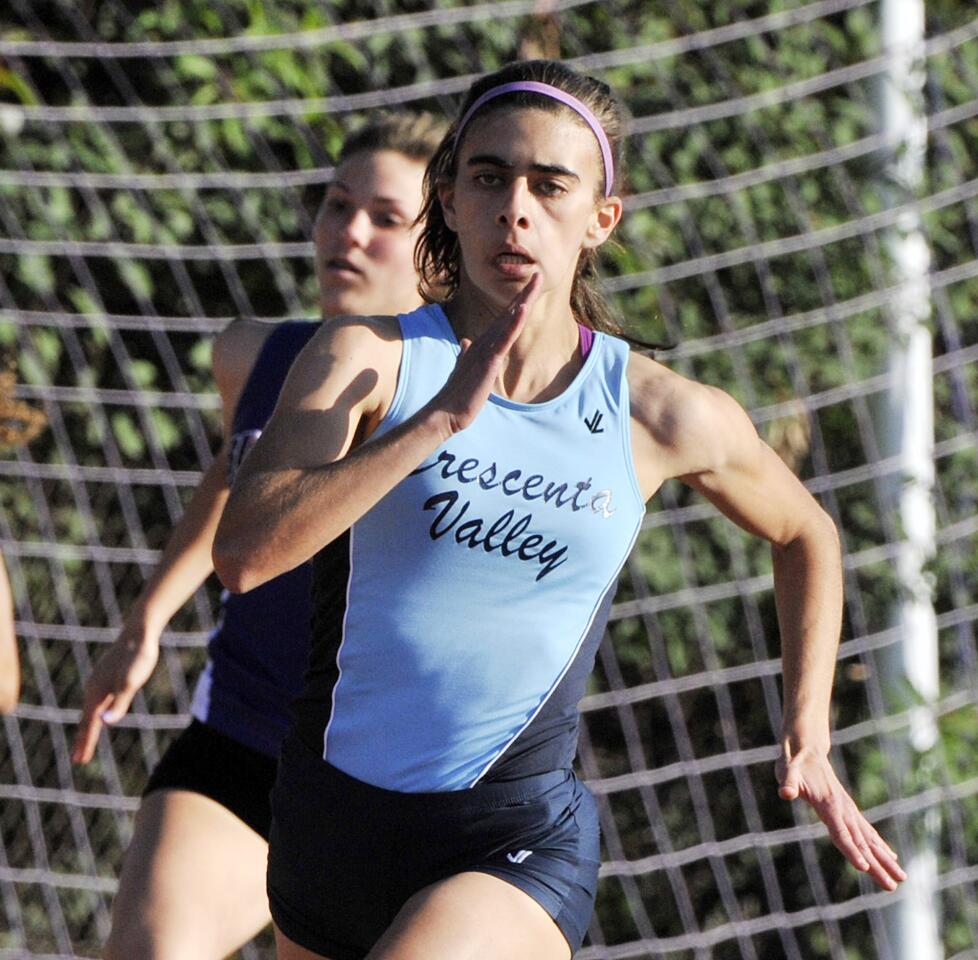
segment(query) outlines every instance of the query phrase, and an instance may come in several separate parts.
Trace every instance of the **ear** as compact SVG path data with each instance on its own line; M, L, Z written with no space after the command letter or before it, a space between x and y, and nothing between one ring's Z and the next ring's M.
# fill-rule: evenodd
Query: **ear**
M457 219L455 214L454 201L454 186L452 182L443 181L438 183L437 188L438 197L442 210L444 220L449 229L453 232L457 232Z
M613 195L605 198L596 206L583 243L584 248L597 248L606 241L622 217L623 211L623 202L621 198Z

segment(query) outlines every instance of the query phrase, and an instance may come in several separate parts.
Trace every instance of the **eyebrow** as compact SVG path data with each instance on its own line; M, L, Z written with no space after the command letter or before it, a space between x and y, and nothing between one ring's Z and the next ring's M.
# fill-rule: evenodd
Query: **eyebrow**
M489 154L473 155L467 162L467 166L487 165L496 166L508 170L515 168L515 163L504 159L498 156ZM579 181L581 177L572 170L559 164L552 164L530 163L530 169L535 172L567 176Z
M373 202L400 208L403 202L395 198L378 195L371 198L371 202ZM342 181L334 179L327 184L327 190L331 187L338 187L347 193L351 192L350 188Z

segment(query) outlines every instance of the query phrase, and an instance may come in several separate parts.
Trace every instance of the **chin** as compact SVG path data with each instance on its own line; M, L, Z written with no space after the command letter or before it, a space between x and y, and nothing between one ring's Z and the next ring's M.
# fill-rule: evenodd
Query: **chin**
M492 282L483 287L483 294L500 307L507 307L517 295L529 282L529 278L512 279L494 278Z
M320 298L320 309L324 318L345 315L362 315L370 311L359 298L340 293L340 294Z

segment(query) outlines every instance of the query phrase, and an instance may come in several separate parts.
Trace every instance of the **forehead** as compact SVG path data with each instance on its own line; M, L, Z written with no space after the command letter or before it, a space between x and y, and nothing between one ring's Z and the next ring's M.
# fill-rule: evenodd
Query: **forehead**
M408 205L419 205L425 167L423 163L396 151L388 150L358 152L345 159L337 168L334 182L361 200L384 199L399 201Z
M477 114L465 129L459 151L460 165L469 157L480 154L492 154L511 162L569 166L582 177L590 172L604 176L599 146L593 132L570 110L563 108L553 112L529 107L502 107Z

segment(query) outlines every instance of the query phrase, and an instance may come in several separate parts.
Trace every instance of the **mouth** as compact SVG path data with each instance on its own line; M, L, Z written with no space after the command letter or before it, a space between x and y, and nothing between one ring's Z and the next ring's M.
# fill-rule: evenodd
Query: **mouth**
M494 256L494 262L499 265L531 265L536 262L525 249L514 245L507 245Z
M492 263L498 273L508 279L521 280L536 268L536 260L524 249L514 245L507 245L494 255Z
M324 268L328 271L347 273L358 275L362 275L363 271L344 258L340 257L335 257L324 260Z

